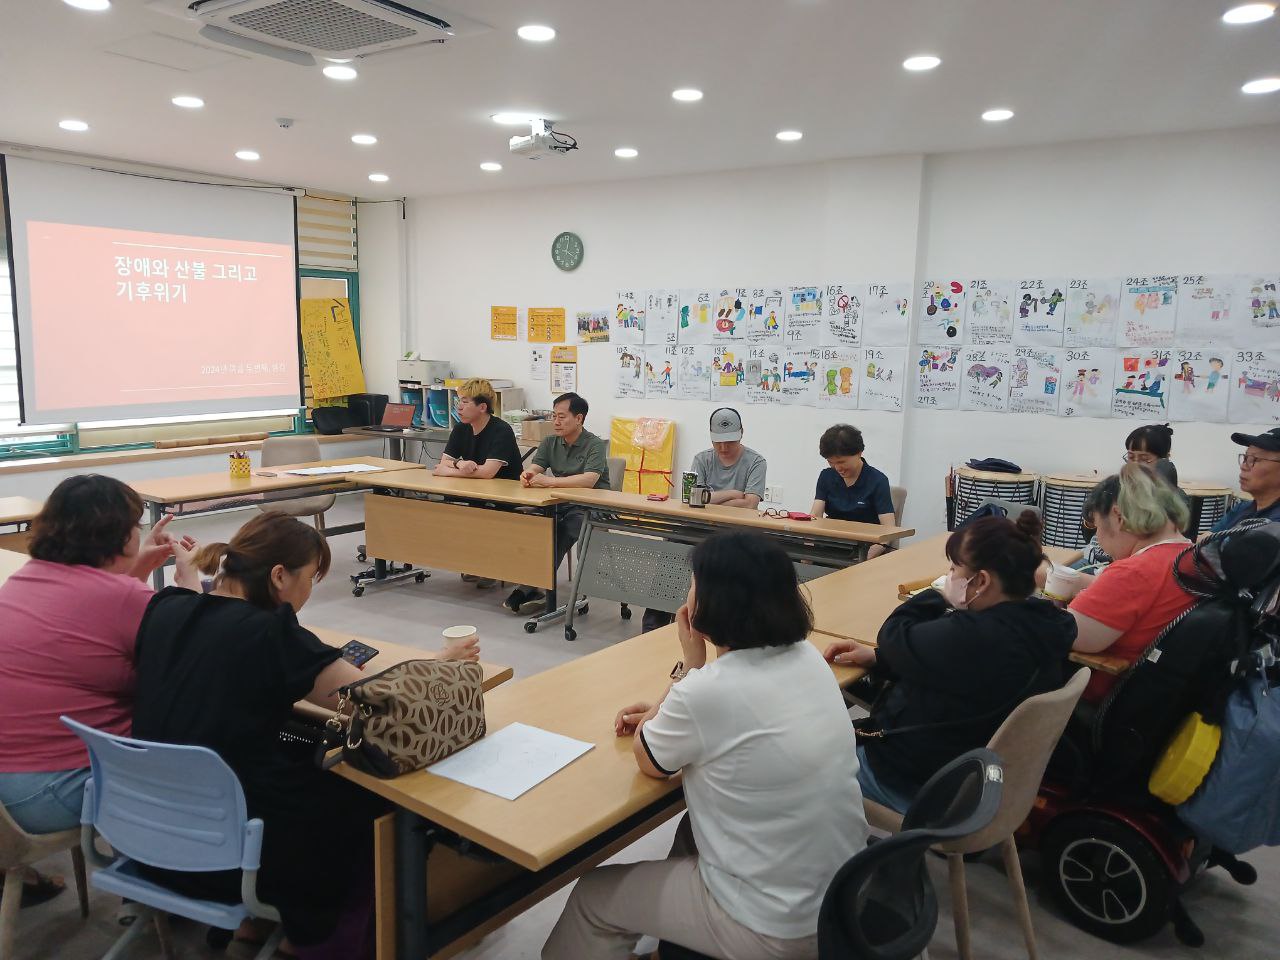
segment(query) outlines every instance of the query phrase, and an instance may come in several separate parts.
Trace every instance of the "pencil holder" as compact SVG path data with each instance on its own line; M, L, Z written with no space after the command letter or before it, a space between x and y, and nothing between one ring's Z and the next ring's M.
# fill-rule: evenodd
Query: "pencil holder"
M251 467L250 458L244 455L232 454L229 457L229 470L231 479L249 479L251 474Z

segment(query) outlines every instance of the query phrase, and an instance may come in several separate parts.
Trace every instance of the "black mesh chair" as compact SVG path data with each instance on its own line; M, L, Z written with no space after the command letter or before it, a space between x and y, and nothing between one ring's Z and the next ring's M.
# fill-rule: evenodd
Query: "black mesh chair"
M902 832L876 841L850 859L835 875L824 897L818 923L818 953L820 960L909 960L922 954L932 938L938 915L936 895L924 860L930 846L979 831L991 822L999 806L1004 775L999 758L990 750L978 749L966 753L943 768L925 784L905 815ZM659 948L660 960L711 960L704 955L664 941Z

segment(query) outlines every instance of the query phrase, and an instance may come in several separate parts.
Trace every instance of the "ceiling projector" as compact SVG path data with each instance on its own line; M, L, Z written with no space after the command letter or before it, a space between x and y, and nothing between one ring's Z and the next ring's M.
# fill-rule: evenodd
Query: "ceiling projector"
M577 142L573 137L553 130L551 121L540 119L533 119L531 126L531 134L527 136L514 136L510 138L509 145L510 153L530 159L540 159L546 157L563 155L577 148Z

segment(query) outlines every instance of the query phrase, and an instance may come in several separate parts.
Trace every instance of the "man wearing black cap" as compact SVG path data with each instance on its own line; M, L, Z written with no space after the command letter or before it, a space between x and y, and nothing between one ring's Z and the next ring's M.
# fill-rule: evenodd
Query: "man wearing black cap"
M1255 519L1280 520L1280 427L1258 435L1234 433L1230 436L1234 443L1246 447L1245 452L1239 455L1240 470L1239 477L1240 489L1251 496L1252 500L1242 503L1224 516L1213 528L1214 532L1230 529L1245 520Z

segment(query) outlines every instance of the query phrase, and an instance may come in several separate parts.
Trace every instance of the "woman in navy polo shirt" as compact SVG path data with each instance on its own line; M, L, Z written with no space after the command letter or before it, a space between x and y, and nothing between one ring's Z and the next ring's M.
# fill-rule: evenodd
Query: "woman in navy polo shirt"
M819 453L830 465L819 474L811 513L816 518L826 518L894 526L895 519L888 478L883 473L866 462L862 456L865 446L862 433L850 424L837 424L827 429L819 440ZM886 552L886 546L875 544L868 550L868 560Z

